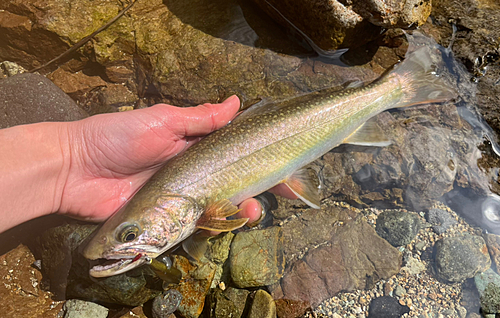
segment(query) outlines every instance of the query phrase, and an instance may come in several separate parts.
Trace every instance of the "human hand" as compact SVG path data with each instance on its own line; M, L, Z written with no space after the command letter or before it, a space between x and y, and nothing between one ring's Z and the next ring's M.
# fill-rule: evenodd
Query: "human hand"
M105 220L123 205L165 162L184 151L207 134L224 126L234 117L239 109L239 99L235 95L220 104L204 104L196 107L182 108L162 104L134 111L93 116L81 121L69 123L68 128L67 148L70 155L67 176L62 192L59 212L83 219L97 221ZM249 223L260 219L262 208L256 199L249 199L240 204L241 211L236 216L249 218ZM295 198L294 194L283 184L273 190L290 198Z

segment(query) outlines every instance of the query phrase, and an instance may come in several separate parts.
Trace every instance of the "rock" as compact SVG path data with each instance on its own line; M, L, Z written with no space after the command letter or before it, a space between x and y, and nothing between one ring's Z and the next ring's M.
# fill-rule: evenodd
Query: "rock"
M398 300L392 297L386 296L382 296L372 300L369 306L368 314L368 318L398 318L405 314L410 312L410 308L407 306L403 306L399 304Z
M229 287L229 288L224 291L217 289L213 292L210 298L210 318L222 318L229 317L238 318L245 317L245 309L247 305L247 298L250 293L248 290Z
M436 274L438 278L449 282L461 282L468 278L474 277L477 273L486 271L490 267L491 262L485 242L481 237L469 234L463 234L457 236L444 238L436 242L435 246L436 250L435 260Z
M254 0L259 6L278 22L288 28L293 28L292 24L311 39L317 45L324 50L334 50L340 47L355 47L366 43L375 38L380 29L374 26L375 25L386 28L403 27L408 27L413 24L420 25L426 21L431 11L431 3L413 0L402 3L398 1L355 1L347 6L344 2L320 0L307 2L290 0L285 2L273 1Z
M106 318L108 314L108 308L102 306L94 303L75 299L71 299L66 301L63 307L64 313L64 318Z
M87 117L87 114L76 105L75 102L49 80L43 76L27 73L0 80L0 128L5 128L17 125L47 121L71 121L81 119Z
M404 266L402 270L413 276L418 274L425 270L426 268L425 264L418 259L414 257L410 256L405 262Z
M421 222L417 214L400 211L383 211L378 217L376 225L376 230L377 234L388 241L392 246L403 246L409 244L417 235L421 227Z
M175 289L169 289L164 291L162 295L157 296L154 300L152 306L152 313L154 318L166 318L176 310L179 306L183 297L179 291Z
M481 313L491 314L500 313L500 276L496 273L490 268L484 272L476 275L474 279L475 284L480 296L481 306Z
M256 230L243 232L239 232L235 237L231 245L231 251L229 260L230 264L231 277L236 286L242 288L263 286L270 285L278 281L282 277L285 265L283 251L283 237L281 228L277 227L272 227L261 230Z
M179 255L173 255L173 266L182 272L183 278L180 283L176 288L182 295L182 300L178 308L178 312L185 318L198 318L203 310L206 296L210 289L216 270L214 264L209 262L205 263L198 263L197 266L192 265L186 258Z
M73 73L60 68L53 72L47 77L62 90L71 97L75 100L81 101L86 94L95 89L101 87L105 87L107 84L101 77L97 76L89 76L82 72Z
M248 318L276 318L276 308L274 300L270 294L263 290L258 290L255 294L249 313Z
M235 235L231 232L226 233L222 233L217 236L210 239L208 248L206 253L206 257L215 264L217 265L215 275L212 284L211 288L214 288L222 281L229 284L230 276L229 270L226 261L229 256L231 243Z
M402 295L406 294L406 290L398 284L397 284L394 290L394 294L399 297L403 296Z
M17 64L13 62L7 61L2 61L4 62L0 62L0 73L1 77L11 77L18 74L24 73L27 71L26 70Z
M37 317L58 318L63 304L59 301L52 300L52 293L44 291L40 287L42 276L39 270L32 267L35 258L28 248L23 245L19 246L0 256L0 275L1 279L0 290L0 306L2 309L1 317Z
M211 309L210 318L219 318L232 317L239 318L243 315L239 308L238 309L232 300L228 299L220 289L216 289L214 293L212 294L210 300Z
M305 301L294 300L280 299L276 299L275 302L277 314L277 318L298 318L303 317L306 311L310 308L310 304Z
M497 268L500 268L500 237L499 235L491 234L486 234L485 237L487 246L491 257Z
M289 265L283 279L278 286L273 285L272 293L275 298L279 298L309 302L312 306L316 306L324 300L333 296L341 291L350 291L367 287L381 279L390 277L399 271L401 264L401 254L386 241L377 236L373 228L364 221L358 219L338 226L332 227L331 238L328 245L324 244L305 253L305 256ZM305 220L314 219L305 212L297 222L291 221L286 223L283 227L284 236L299 232L301 228L300 224ZM314 213L320 222L326 219L327 212L337 211L342 214L347 212L340 208L329 207L327 211L323 210ZM294 248L287 245L285 250L286 254ZM352 268L360 269L352 272ZM314 222L309 225L313 226Z
M442 234L452 226L458 223L447 211L440 209L430 209L427 214L427 218L428 222L432 224L432 229L438 234Z

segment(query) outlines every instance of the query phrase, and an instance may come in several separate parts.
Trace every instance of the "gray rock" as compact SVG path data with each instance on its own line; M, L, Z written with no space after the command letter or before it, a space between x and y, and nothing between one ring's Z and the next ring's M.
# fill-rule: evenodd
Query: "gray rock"
M491 314L500 313L500 276L490 268L486 271L475 276L474 279L475 284L480 296L481 305L481 309L483 313L487 313Z
M250 293L248 290L229 287L224 292L217 288L210 298L211 302L210 304L211 308L210 315L211 318L224 318L229 317L238 318L242 317L247 301L247 297Z
M396 298L388 296L382 296L372 300L369 306L369 311L368 318L400 318L403 314L411 312L408 306L404 306L400 305Z
M235 237L232 243L229 261L231 274L232 279L236 286L242 288L264 286L272 284L278 281L283 275L285 264L283 252L283 235L280 227L272 227L261 230L256 230L244 232L239 232Z
M448 213L450 212L440 209L430 209L427 214L427 218L428 222L432 224L432 229L438 234L442 234L452 226L458 222Z
M64 318L106 318L108 314L108 309L100 305L94 303L81 300L74 299L70 299L64 303L63 307L64 313Z
M273 298L270 294L263 290L258 290L255 294L249 313L248 318L276 318L276 306Z
M17 125L48 121L72 121L81 119L87 117L86 113L76 105L74 101L48 79L42 76L28 73L24 73L0 80L0 128L5 128Z
M406 294L406 292L405 288L402 287L398 284L397 284L394 289L394 294L399 297L400 297L405 294Z
M461 282L468 278L474 277L477 273L485 271L490 267L491 261L484 239L481 237L466 233L458 236L444 238L436 242L435 261L436 273L437 277L445 281L452 282Z
M376 227L377 234L388 241L392 246L403 246L409 244L417 235L421 227L421 222L417 214L400 211L385 211L378 216Z
M178 290L174 289L169 289L164 291L162 295L157 296L154 300L152 306L152 313L154 318L166 318L176 310L179 306L183 298L182 294Z

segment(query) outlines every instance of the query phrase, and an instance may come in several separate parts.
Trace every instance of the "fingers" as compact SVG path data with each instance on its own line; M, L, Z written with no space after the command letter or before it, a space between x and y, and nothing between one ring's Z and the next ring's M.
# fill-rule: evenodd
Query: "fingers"
M194 107L189 107L181 108L163 104L156 105L155 107L161 106L164 113L165 124L172 132L180 137L189 136L203 136L226 125L230 120L234 118L240 107L240 102L238 96L234 95L219 104L210 104L208 103Z
M287 185L283 184L279 184L269 190L269 192L274 193L272 194L278 195L284 197L288 199L292 199L293 200L298 198Z

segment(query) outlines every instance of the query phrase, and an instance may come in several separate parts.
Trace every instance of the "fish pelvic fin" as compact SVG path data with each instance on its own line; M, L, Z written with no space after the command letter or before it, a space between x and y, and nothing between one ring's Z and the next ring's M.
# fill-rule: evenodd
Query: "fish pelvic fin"
M216 231L226 232L234 230L241 227L247 223L248 218L235 219L231 220L225 220L224 218L231 216L241 211L227 199L223 199L215 202L210 202L207 206L205 211L197 222L196 224L197 228L202 229Z
M414 38L422 37L422 35L408 35L408 39L410 43L409 51L406 55L405 60L394 68L394 69L388 76L397 76L402 86L403 91L405 95L404 99L398 107L406 107L420 104L445 102L458 96L456 89L442 77L438 73L438 65L443 63L442 55L436 44L416 46Z
M315 209L320 209L320 208L319 182L313 179L307 168L303 168L298 170L287 179L283 182L290 188L290 190L309 206Z
M185 240L183 241L182 246L184 250L190 256L197 261L200 261L203 257L208 248L208 237L204 236L199 233L195 233Z

